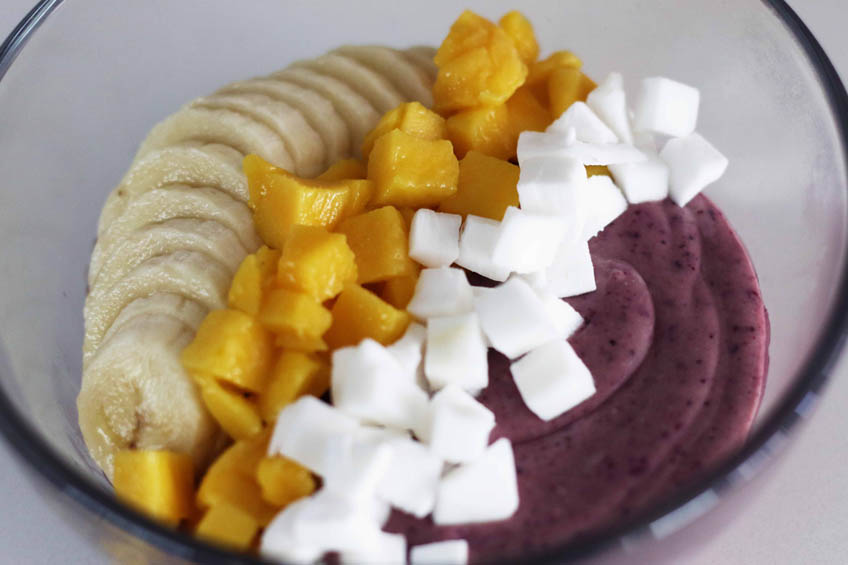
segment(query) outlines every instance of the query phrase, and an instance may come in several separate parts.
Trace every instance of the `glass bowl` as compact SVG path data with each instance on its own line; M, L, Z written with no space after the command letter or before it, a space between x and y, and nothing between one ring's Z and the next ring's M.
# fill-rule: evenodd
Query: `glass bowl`
M260 0L238 5L228 0L123 2L104 0L42 0L0 48L0 321L0 430L71 523L125 561L141 556L152 562L255 563L155 524L119 504L86 452L76 422L75 398L79 388L86 271L102 201L127 168L135 149L152 125L186 101L233 80L266 73L344 43L438 44L461 9L452 0L434 0L414 9L403 1L337 2L326 0L298 3ZM781 0L676 0L581 2L522 1L519 6L534 23L544 51L567 48L581 55L589 73L598 77L620 69L628 80L661 73L698 86L704 94L699 129L731 158L729 173L706 192L725 212L747 246L757 268L771 319L771 369L764 401L747 446L695 485L628 522L540 556L520 556L559 562L608 550L627 556L661 547L694 519L737 504L813 405L844 343L848 309L846 281L846 132L848 96L820 46L797 16ZM493 18L516 6L514 2L468 0L468 7Z

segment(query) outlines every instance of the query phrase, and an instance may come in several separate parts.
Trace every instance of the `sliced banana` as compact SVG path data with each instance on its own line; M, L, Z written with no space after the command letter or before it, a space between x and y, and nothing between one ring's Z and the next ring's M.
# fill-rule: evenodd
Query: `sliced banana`
M346 124L328 99L317 91L292 83L263 78L232 83L220 89L218 93L257 93L285 102L299 111L310 126L321 136L325 156L323 169L348 155L351 146L350 133Z
M231 229L216 221L184 218L177 218L147 225L118 240L109 250L109 254L91 285L91 292L100 287L111 287L137 266L151 258L172 253L182 249L203 253L226 267L232 276L248 252Z
M83 349L83 364L85 368L100 344L104 335L125 306L134 300L160 292L179 294L196 301L210 310L226 307L226 295L232 276L227 268L203 254L193 251L181 250L171 254L150 259L138 266L114 286L97 288L87 296L84 311L86 325Z
M103 337L102 343L106 343L116 332L139 316L153 315L170 317L182 323L195 332L209 311L203 306L195 301L177 294L160 292L146 297L135 299L124 307Z
M261 244L261 240L256 233L251 213L247 205L232 198L225 192L209 187L194 188L186 186L169 186L147 192L133 200L122 215L113 222L106 232L99 237L92 253L89 268L89 280L95 280L104 262L111 254L112 247L135 231L147 225L175 218L188 218L217 221L235 232L245 249L249 252L255 251Z
M122 214L131 200L142 193L171 184L183 184L191 186L212 186L227 192L240 201L247 202L250 196L242 169L243 154L230 147L218 144L207 144L200 142L187 142L155 151L147 155L132 166L116 189L109 195L101 213L98 228L98 235L102 234L116 218Z
M436 53L436 49L429 46L415 46L402 51L403 55L411 61L429 77L431 84L435 81L438 73L438 68L433 60Z
M367 46L345 46L337 49L333 52L350 58L378 73L390 81L406 100L417 100L427 107L431 107L433 103L431 88L432 80L423 70L403 56L399 51L385 47L373 45Z
M149 449L166 449L189 454L194 458L197 469L203 469L220 441L220 431L203 404L196 386L180 364L180 352L194 338L194 330L171 316L156 314L146 314L134 318L125 324L102 345L84 372L81 390L77 403L81 431L93 458L111 480L115 451L128 448Z
M381 114L363 97L340 80L305 68L289 68L271 75L272 79L280 80L316 90L327 97L345 121L351 133L352 146L351 150L354 155L361 155L360 150L363 140L380 118Z
M292 157L294 164L292 172L298 175L309 177L320 174L324 160L323 142L317 132L307 123L302 114L287 103L254 93L236 93L232 94L216 94L195 99L189 107L231 110L252 118L271 128L283 141L288 153Z
M231 146L243 154L256 153L273 164L288 170L293 170L294 163L286 148L282 139L268 126L254 119L230 110L190 107L185 107L156 125L142 144L136 156L136 161L155 150L186 141L201 141Z

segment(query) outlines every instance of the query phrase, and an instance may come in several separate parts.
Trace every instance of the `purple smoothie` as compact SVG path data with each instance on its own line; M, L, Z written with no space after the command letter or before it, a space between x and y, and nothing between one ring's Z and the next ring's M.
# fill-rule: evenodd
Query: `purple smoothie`
M395 511L386 529L405 534L410 545L462 537L470 542L472 562L481 562L545 550L625 517L696 478L700 472L742 445L761 400L767 371L768 321L756 275L746 251L721 212L706 198L700 195L682 209L670 201L634 205L590 242L598 290L567 300L587 322L569 341L595 377L596 395L551 422L543 422L525 407L513 382L506 357L489 350L490 384L479 399L496 413L497 424L491 438L509 437L514 445L520 497L519 510L507 521L477 525L444 527Z

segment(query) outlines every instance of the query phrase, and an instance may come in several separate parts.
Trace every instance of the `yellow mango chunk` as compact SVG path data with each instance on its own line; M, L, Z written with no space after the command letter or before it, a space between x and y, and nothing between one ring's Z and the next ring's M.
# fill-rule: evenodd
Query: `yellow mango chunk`
M379 137L375 142L368 159L368 178L375 183L374 206L392 205L396 206L425 207L434 205L455 192L458 173L458 165L451 143L446 140L428 140L417 137L400 130L395 129Z
M329 181L337 181L351 179L366 179L366 168L364 163L358 159L354 158L349 158L338 161L332 165L323 173L317 177L318 180Z
M582 66L582 62L576 55L569 51L558 51L553 53L543 60L538 61L530 65L528 75L526 80L526 84L532 91L540 102L546 107L549 105L548 84L552 72L556 69L567 68L580 69Z
M521 58L514 42L504 30L466 10L454 24L434 59L439 69L433 88L435 109L443 114L484 105L496 105L504 103L525 80L528 70Z
M193 507L192 500L194 492L194 472L192 459L189 455L167 451L124 450L115 453L113 483L116 494L122 501L153 518L174 527L182 520L191 516Z
M249 549L260 527L256 519L251 515L236 507L227 504L211 507L206 513L195 528L195 535L212 543L217 544L241 551L245 551Z
M461 159L470 151L478 151L502 159L509 159L515 151L508 109L505 104L494 106L488 106L476 108L457 113L447 119L447 125L448 137L453 144L456 155Z
M521 59L524 63L529 65L537 60L539 52L539 48L532 25L524 15L517 11L510 11L499 20L499 25L510 37L515 45Z
M219 456L212 464L204 476L198 490L196 500L199 507L207 509L225 505L238 508L253 518L262 526L267 525L278 510L262 498L261 489L256 480L256 474L259 462L265 457L269 436L268 431L246 440L237 441Z
M326 330L330 327L332 320L330 312L317 300L306 293L284 289L274 289L268 293L260 309L258 318L261 323L277 335L277 344L289 348L297 349L304 348L308 350L309 344L319 340Z
M519 134L524 131L543 131L552 123L552 118L547 108L538 100L529 87L521 87L515 93L506 103L512 136L511 141L512 152L511 156L515 156L515 151Z
M206 378L196 378L204 404L210 413L227 435L235 439L245 439L253 436L262 431L262 423L256 403L245 397L244 393L221 385L217 380Z
M408 229L400 212L392 206L386 206L345 220L338 226L337 231L346 236L348 244L354 253L358 276L356 282L363 284L381 281L413 273L415 268L413 260L408 257Z
M341 292L332 309L333 323L323 339L334 349L345 346L358 344L361 340L369 337L384 345L388 345L400 338L410 322L410 316L407 312L397 309L374 294L358 285L349 285Z
M406 309L414 294L415 288L418 278L417 272L416 274L397 277L385 281L383 288L380 294L381 298L396 308L401 309Z
M411 223L415 213L417 211L415 208L407 207L399 207L398 210L403 218L406 226L407 230L411 229Z
M263 498L270 503L279 507L284 507L297 500L313 493L317 487L316 481L308 469L289 459L282 457L267 457L260 461L257 470L257 481L261 488Z
M336 296L346 284L357 282L357 268L353 251L348 246L346 236L341 233L330 233L323 227L297 225L292 227L279 261L277 275L279 283L284 287L305 292L320 302Z
M374 197L375 191L375 186L373 182L369 180L346 180L345 182L350 194L349 202L344 211L343 217L345 218L360 214L368 207Z
M552 116L556 119L575 102L581 99L581 85L583 75L579 69L571 68L560 68L554 70L550 76L548 84L548 90L550 109Z
M200 325L194 339L183 351L181 357L182 364L191 375L223 381L239 389L254 392L262 390L272 362L272 343L270 334L258 323L254 317L237 310L228 309L210 312Z
M332 227L339 221L350 204L351 198L350 188L342 181L330 182L302 179L295 176L266 162L256 155L248 155L244 160L243 167L247 178L250 195L249 203L254 212L254 220L258 233L269 246L279 249L283 247L286 235L290 227L295 224L316 225Z
M228 306L233 309L239 310L254 317L257 313L262 299L263 283L258 260L255 254L250 254L243 260L235 274L228 293Z
M599 176L597 175L612 177L611 173L608 168L608 167L600 165L586 165L585 168L588 176Z
M597 88L597 84L589 77L585 74L581 74L581 79L578 96L579 100L585 101L590 93L596 88Z
M471 214L488 218L498 221L502 220L508 206L518 206L519 202L517 190L517 184L519 177L519 167L507 161L489 156L472 150L460 163L460 176L458 193L453 197L443 202L439 207L439 211L449 213L465 215Z
M282 408L301 397L308 394L319 397L328 390L330 383L330 367L328 363L316 356L294 351L284 351L280 355L273 369L266 389L259 397L259 407L262 418L267 422L272 422Z
M424 106L419 101L404 103L386 113L371 132L365 137L362 148L362 155L367 159L376 140L383 135L394 129L398 129L416 137L429 140L445 139L445 121L443 117Z

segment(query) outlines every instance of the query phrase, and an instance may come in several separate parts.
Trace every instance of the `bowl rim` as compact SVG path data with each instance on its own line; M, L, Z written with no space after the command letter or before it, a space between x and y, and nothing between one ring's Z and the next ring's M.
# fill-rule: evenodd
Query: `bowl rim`
M725 491L749 480L780 451L788 432L809 415L841 354L848 336L848 250L846 250L836 296L828 319L814 348L799 371L801 378L794 383L764 422L758 427L739 451L694 484L622 523L554 549L521 558L522 563L550 563L585 557L616 545L628 546L628 540L650 537L660 538L688 524ZM157 548L178 558L205 563L272 563L261 558L229 551L164 526L131 509L86 477L57 454L21 414L4 391L0 388L0 434L14 448L14 452L41 478L88 511ZM843 162L848 169L848 94L835 68L815 36L785 0L759 0L785 26L803 50L826 95L842 145ZM40 0L0 45L0 81L6 73L33 33L64 0ZM677 515L670 531L656 527L659 521Z

